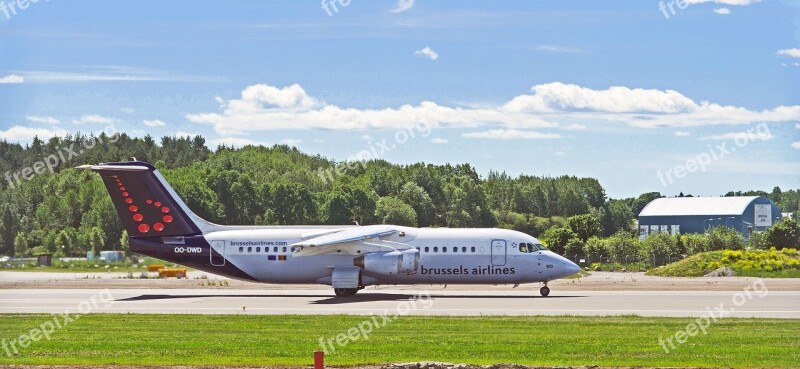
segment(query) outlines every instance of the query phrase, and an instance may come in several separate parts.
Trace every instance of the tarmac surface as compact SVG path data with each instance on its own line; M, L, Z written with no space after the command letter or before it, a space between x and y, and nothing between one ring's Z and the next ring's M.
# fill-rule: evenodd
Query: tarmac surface
M132 278L126 273L74 273L10 272L0 272L0 313L60 313L68 310L75 313L232 314L360 314L459 315L468 316L491 315L576 315L591 316L624 315L685 317L714 316L800 319L800 279L779 278L767 279L734 277L724 278L670 278L646 276L642 273L622 273L594 272L584 277L554 281L549 284L552 292L549 297L541 297L536 283L515 288L509 285L463 285L371 286L352 297L337 298L330 287L318 285L275 285L239 281L195 271L190 272L188 279L152 279Z
M265 290L229 289L18 289L0 290L0 313L96 313L210 314L275 314L444 315L474 316L485 315L575 315L592 316L635 315L653 317L744 317L800 319L800 292L755 290L739 291L552 291L549 297L542 297L529 291L514 290L509 287L505 290L426 290L424 285L404 288L367 289L352 297L337 299L329 288Z

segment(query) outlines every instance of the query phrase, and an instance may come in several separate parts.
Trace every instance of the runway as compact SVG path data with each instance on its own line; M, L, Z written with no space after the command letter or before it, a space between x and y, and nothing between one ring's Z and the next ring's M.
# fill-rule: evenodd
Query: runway
M546 315L550 316L567 315L599 316L634 315L653 317L693 317L706 316L776 318L800 319L800 291L671 291L553 291L549 297L542 297L531 291L505 291L489 290L451 291L438 289L429 293L422 287L368 289L351 298L336 298L329 289L237 290L202 289L26 289L0 290L0 313L61 313L69 311L75 314L92 313L206 314L280 314L435 315L471 316L490 315Z

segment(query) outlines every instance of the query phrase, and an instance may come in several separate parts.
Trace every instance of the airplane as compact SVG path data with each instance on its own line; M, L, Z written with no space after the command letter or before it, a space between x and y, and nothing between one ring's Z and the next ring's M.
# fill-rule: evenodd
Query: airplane
M580 266L549 250L536 238L517 231L493 228L489 229L423 228L389 225L293 226L229 226L210 223L193 213L155 167L147 162L130 161L77 166L99 173L111 197L122 224L128 232L130 251L203 271L236 279L275 284L321 284L331 286L338 297L354 296L359 290L371 285L456 284L507 284L540 283L541 296L549 296L548 282L580 272Z

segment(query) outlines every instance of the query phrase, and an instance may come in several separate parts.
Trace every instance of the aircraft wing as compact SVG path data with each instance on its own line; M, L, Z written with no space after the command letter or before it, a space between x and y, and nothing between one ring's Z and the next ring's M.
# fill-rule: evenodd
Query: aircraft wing
M412 248L408 245L403 243L382 240L381 237L393 235L399 231L397 227L389 225L373 225L369 226L362 226L346 229L333 233L323 235L292 244L294 252L293 256L303 256L320 255L336 253L361 254L376 251L391 251L402 250Z

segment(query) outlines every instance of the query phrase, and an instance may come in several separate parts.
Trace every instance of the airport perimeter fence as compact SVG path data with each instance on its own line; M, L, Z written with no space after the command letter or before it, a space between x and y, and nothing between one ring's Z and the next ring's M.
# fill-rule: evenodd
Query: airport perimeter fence
M625 271L629 272L644 271L668 264L680 260L680 257L664 256L652 256L647 258L639 257L618 257L606 255L591 257L593 256L577 255L564 255L587 271Z

